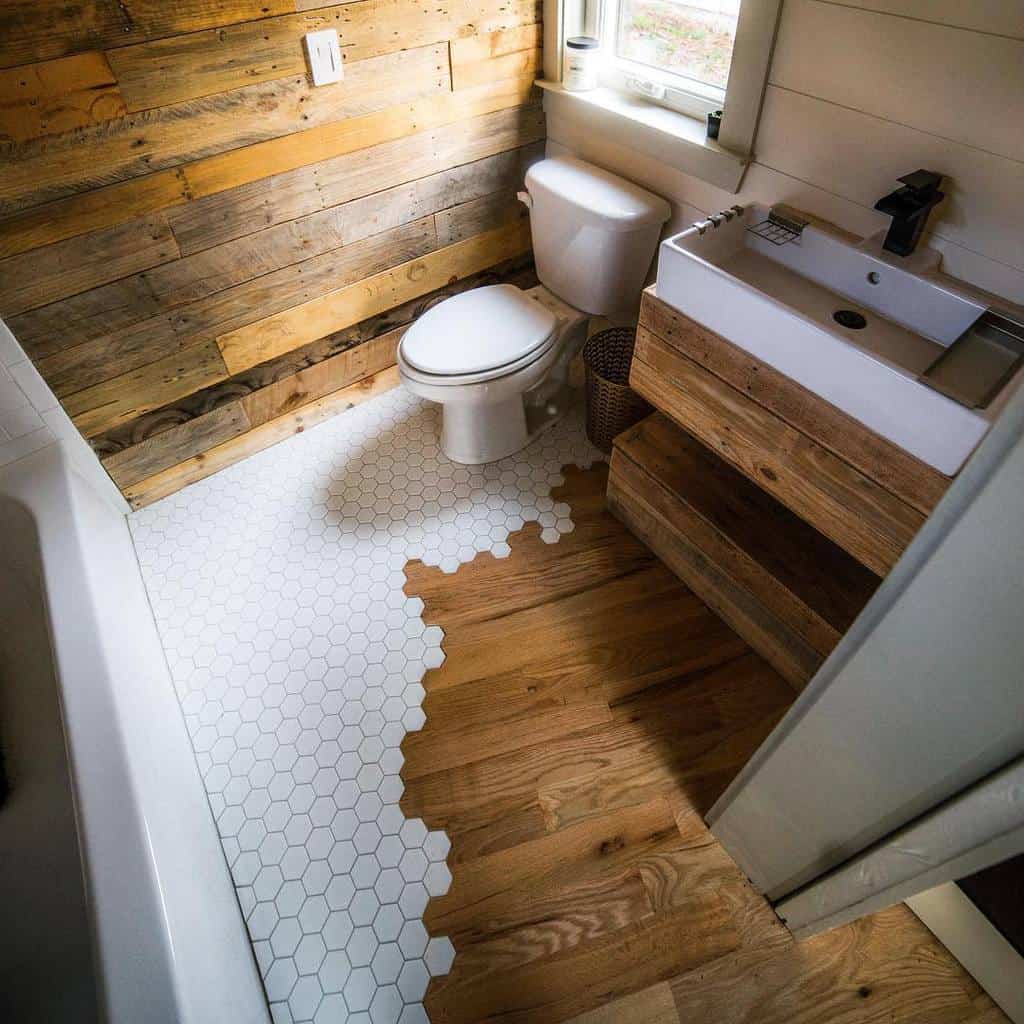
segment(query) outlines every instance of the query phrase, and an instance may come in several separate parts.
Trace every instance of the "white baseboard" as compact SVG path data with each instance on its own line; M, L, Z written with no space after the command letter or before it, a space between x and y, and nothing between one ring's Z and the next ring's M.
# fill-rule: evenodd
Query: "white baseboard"
M906 904L993 999L1014 1024L1024 1024L1024 959L1010 944L954 882L949 882L907 899Z

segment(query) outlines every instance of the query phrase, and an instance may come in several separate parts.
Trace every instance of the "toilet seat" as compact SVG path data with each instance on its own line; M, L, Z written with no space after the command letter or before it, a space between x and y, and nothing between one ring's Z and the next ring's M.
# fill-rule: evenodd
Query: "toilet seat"
M488 381L516 372L541 358L556 342L558 321L554 313L513 285L503 284L477 288L446 299L423 314L407 331L400 342L399 357L408 376L426 383L458 385Z
M460 386L492 382L514 374L540 361L554 347L557 340L557 330L551 334L547 342L524 357L511 363L478 373L456 374L431 374L420 371L410 365L399 346L398 361L404 376L409 380L440 387L448 386L454 388Z

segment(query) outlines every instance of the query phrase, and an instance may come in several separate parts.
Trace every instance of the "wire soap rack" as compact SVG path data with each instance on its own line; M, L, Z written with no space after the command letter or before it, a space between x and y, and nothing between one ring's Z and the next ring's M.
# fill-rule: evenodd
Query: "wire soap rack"
M802 232L809 222L795 211L783 204L779 204L770 209L768 217L747 229L750 233L777 246L793 243L799 244Z

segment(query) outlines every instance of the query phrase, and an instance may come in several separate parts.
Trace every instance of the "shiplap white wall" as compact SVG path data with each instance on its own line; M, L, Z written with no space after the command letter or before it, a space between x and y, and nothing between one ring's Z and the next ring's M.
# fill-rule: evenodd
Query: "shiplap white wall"
M752 164L737 198L646 156L589 133L557 116L547 118L550 150L567 149L658 191L674 204L673 229L738 201L788 202L860 235L886 228L889 219L873 210L873 202L897 186L897 177L922 166L947 174L947 199L932 218L929 244L942 251L944 271L1019 303L1024 303L1024 0L785 0Z
M128 506L95 455L61 407L56 397L34 367L4 322L0 319L0 469L52 444L60 444L76 469L119 511L128 512Z

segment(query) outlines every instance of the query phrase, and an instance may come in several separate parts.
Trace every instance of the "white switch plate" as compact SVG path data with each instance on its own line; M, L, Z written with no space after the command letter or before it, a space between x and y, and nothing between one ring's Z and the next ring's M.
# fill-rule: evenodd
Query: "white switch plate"
M342 81L344 73L338 34L336 29L327 29L306 34L305 39L308 57L314 85L318 86Z

